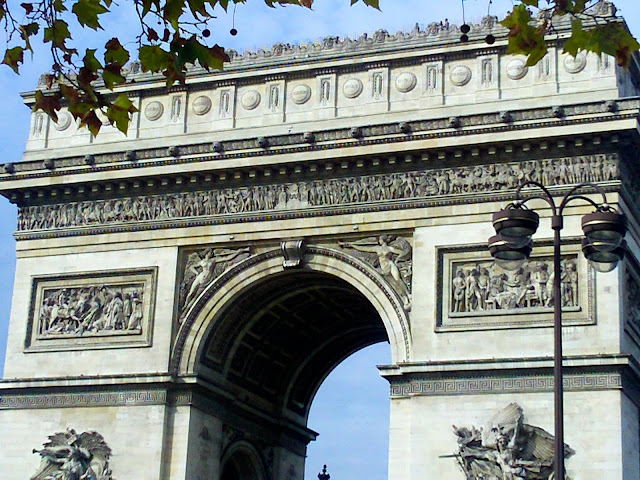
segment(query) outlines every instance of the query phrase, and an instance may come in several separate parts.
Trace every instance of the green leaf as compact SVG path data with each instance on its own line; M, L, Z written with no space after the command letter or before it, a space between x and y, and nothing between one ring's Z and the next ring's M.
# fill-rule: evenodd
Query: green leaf
M114 37L108 41L105 45L105 63L115 63L124 66L130 58L129 52L121 45L118 39Z
M30 37L37 34L39 30L39 24L34 22L26 25L20 25L19 30L20 30L20 34L25 43L25 49L33 52L30 41Z
M4 58L2 63L10 67L17 74L19 74L19 64L22 64L24 60L24 48L18 46L10 49L6 50Z
M144 71L158 72L167 68L171 60L171 55L160 47L156 45L152 45L150 46L142 46L139 51L139 60Z
M640 45L637 41L624 26L623 24L611 22L599 25L589 30L584 30L581 21L576 19L572 23L572 35L565 43L564 48L564 52L575 56L579 51L584 50L593 52L597 54L606 54L615 57L620 66L627 67L634 52L640 49Z
M112 125L115 123L116 127L123 133L126 134L128 129L132 113L138 111L137 109L125 94L120 94L112 104L107 109L106 115Z
M104 67L102 65L95 56L96 49L87 49L83 60L84 67L93 72L96 72Z
M532 25L533 21L531 14L522 2L513 9L500 24L509 29L509 35L508 52L511 54L522 54L528 56L527 65L531 66L535 64L547 54L547 48L544 36L545 33L544 28L537 28Z
M69 30L68 25L65 21L61 20L55 20L50 27L46 27L44 30L44 38L43 40L45 43L50 42L52 43L54 47L66 50L66 46L65 44L66 40L71 38Z
M53 0L52 3L52 5L55 11L60 13L66 11L67 9L64 4L64 0Z
M179 22L180 18L184 12L185 0L166 0L163 12L163 18L172 25L175 31L179 31Z
M126 79L121 73L122 66L114 63L110 63L105 66L102 73L102 77L106 87L111 90L112 90L114 86L120 84L125 83Z
M109 11L104 5L102 5L100 0L77 0L77 3L73 4L72 11L76 16L78 21L82 26L86 26L95 30L102 28L98 20L99 15L103 14Z

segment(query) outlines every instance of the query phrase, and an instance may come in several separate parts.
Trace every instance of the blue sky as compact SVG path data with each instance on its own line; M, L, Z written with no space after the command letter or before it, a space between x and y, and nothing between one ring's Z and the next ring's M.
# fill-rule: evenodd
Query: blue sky
M341 364L327 379L319 391L312 408L309 427L322 434L309 448L306 479L315 478L325 462L334 480L348 480L353 479L382 480L387 478L388 383L379 377L375 365L389 363L389 346L381 343L357 353ZM453 23L462 24L461 3L430 0L380 0L381 12L358 4L350 8L350 0L316 0L314 11L293 7L269 9L259 0L253 0L237 7L235 23L239 35L230 36L231 16L222 12L212 27L212 42L241 51L268 46L276 42L302 43L329 35L354 36L364 32L372 33L380 27L392 32L411 29L415 23L425 24L447 18ZM0 69L0 89L4 105L0 119L0 164L20 160L28 133L30 112L22 103L19 92L34 89L40 74L46 71L51 62L41 49L33 60L28 59L19 77L3 65ZM15 264L15 243L12 236L16 222L16 208L5 200L0 198L0 358L4 358ZM132 41L137 28L127 7L128 2L119 2L125 6L115 11L104 24L106 30L97 35L102 43L116 34L123 42ZM640 11L637 7L637 0L617 0L617 5L636 37L640 35ZM489 0L466 0L466 21L479 21L487 12ZM512 6L510 0L493 0L490 13L500 16ZM77 43L83 47L100 45L95 35L76 38Z

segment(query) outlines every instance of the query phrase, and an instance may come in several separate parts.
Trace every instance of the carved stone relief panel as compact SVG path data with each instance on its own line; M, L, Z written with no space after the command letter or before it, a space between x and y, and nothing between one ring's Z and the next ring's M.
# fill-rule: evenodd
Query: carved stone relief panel
M199 116L206 115L210 111L212 104L211 98L206 95L199 96L193 101L192 108L195 114Z
M528 73L528 69L525 58L518 57L512 60L507 64L506 69L506 74L510 79L515 80L519 80L525 77Z
M31 310L26 342L26 351L92 349L150 345L155 301L157 268L137 270L125 270L42 277L37 277L33 279Z
M438 254L439 262L438 288L440 300L437 329L442 330L460 329L528 327L548 324L553 321L553 287L554 277L552 248L548 243L536 242L533 255L516 271L506 271L496 264L484 246L462 248L440 249ZM570 324L593 323L593 287L594 275L583 256L579 254L579 244L575 243L565 243L562 259L561 282L561 300L564 322Z
M575 57L569 54L564 57L563 63L566 71L572 74L576 74L584 70L587 64L587 55L583 52L579 52Z
M425 90L427 94L441 93L442 89L442 72L443 68L442 61L438 63L431 63L425 65Z
M41 462L36 473L31 476L31 480L68 479L112 480L112 472L109 466L109 461L112 451L101 434L92 430L78 433L73 429L69 428L64 432L59 432L49 436L47 441L41 450L33 449L33 453L41 455Z
M451 69L450 73L449 78L452 84L456 86L463 86L467 84L471 80L472 76L472 71L468 66L464 65L457 65Z
M524 423L523 409L516 403L511 403L496 413L483 425L478 428L474 426L470 428L453 426L454 433L457 437L458 450L453 456L468 479L506 479L533 480L553 478L553 464L554 436L541 428ZM569 458L576 452L564 443L565 458Z
M152 101L145 106L144 113L146 118L151 121L155 121L159 119L163 115L164 111L164 107L162 103L158 101Z
M283 184L263 185L157 195L139 196L132 198L87 201L59 204L23 207L18 210L18 231L51 229L143 221L165 221L173 219L218 215L243 214L262 211L302 209L312 207L326 207L350 204L384 202L391 200L405 200L466 194L478 194L513 189L524 180L536 180L550 186L586 182L618 180L617 156L613 155L591 155L556 159L526 161L518 163L481 165L465 167L423 170L375 175L364 175L342 178L309 180Z
M204 290L208 286L227 269L251 256L250 247L233 249L206 247L196 250L188 250L183 253L178 302L178 317L181 322L183 317Z
M350 254L362 260L376 269L400 297L403 303L405 310L409 311L411 307L412 263L412 246L407 238L397 235L387 235L383 234L376 237L370 237L348 242L339 242L339 246Z
M219 117L223 118L227 118L231 115L232 103L232 89L223 89L220 91L219 108Z
M494 63L492 58L484 58L481 60L480 69L481 73L480 78L482 86L488 87L492 86L495 82L494 75Z

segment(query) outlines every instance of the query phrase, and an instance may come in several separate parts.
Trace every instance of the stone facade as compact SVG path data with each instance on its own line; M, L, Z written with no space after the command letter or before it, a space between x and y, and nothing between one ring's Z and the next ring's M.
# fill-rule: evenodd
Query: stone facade
M300 480L307 445L317 435L305 425L314 394L327 373L354 350L388 340L392 361L380 371L389 382L391 403L389 479L465 478L455 458L465 448L479 447L473 430L509 410L509 425L521 425L545 438L552 434L552 338L550 300L550 211L536 204L542 223L531 260L515 277L499 270L486 251L491 214L513 198L515 188L525 180L542 181L558 196L580 182L593 182L629 217L628 252L623 267L610 274L597 274L580 255L580 217L591 209L578 203L567 211L563 233L563 284L566 442L574 452L566 462L570 477L588 480L636 480L639 476L638 430L640 333L636 292L640 283L636 166L638 66L622 72L609 57L561 54L565 25L539 65L528 68L519 57L506 55L506 38L489 18L472 30L471 40L482 39L490 27L499 40L490 47L479 41L460 46L457 27L434 25L393 36L383 31L354 40L325 39L322 43L235 54L226 73L191 72L184 90L165 92L159 79L132 66L130 95L140 109L126 138L108 126L94 139L63 114L56 126L36 111L23 161L6 166L0 176L0 193L19 205L16 274L4 378L0 381L1 469L8 479L30 478L40 467L56 469L74 455L84 471L143 480L233 478ZM92 466L80 449L86 432L98 432L111 452ZM496 442L484 442L494 470L510 459ZM600 202L592 187L583 194ZM467 464L467 473L483 467Z

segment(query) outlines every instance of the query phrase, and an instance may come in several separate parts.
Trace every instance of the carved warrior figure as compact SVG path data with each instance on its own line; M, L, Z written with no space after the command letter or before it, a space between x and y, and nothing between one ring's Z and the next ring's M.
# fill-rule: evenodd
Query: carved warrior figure
M39 312L39 335L46 336L58 335L81 336L88 336L94 334L134 332L138 333L142 332L144 285L140 284L132 285L98 285L76 288L70 288L48 289L44 291L42 303Z
M376 268L398 294L402 300L404 309L411 310L411 298L410 291L412 271L412 247L406 239L400 236L381 235L377 237L373 237L351 242L339 242L340 247L352 249L358 251L355 255Z
M219 249L206 248L198 252L194 252L189 255L180 287L180 310L183 315L188 310L197 298L200 293L218 276L231 266L251 256L249 246L235 250L219 248Z
M522 408L515 403L511 403L492 417L485 426L478 429L474 427L469 428L465 427L459 428L454 425L453 429L458 438L458 451L454 455L467 479L500 480L545 480L553 478L553 461L554 437L543 429L524 423ZM575 452L565 443L565 458L571 457Z
M109 467L109 458L111 454L111 450L101 435L94 431L89 431L78 434L72 428L63 433L57 433L48 437L49 441L43 444L44 448L40 450L33 449L33 453L38 453L42 458L37 472L29 480L112 480L111 471Z
M517 163L428 170L306 181L277 185L261 185L136 197L120 199L94 200L54 205L41 205L20 208L18 214L18 230L24 231L143 221L154 221L205 216L248 213L275 209L282 210L362 203L379 202L489 192L515 188L518 184L528 180L539 180L549 186L576 183L580 181L600 182L618 179L617 162L615 156L594 155L574 158L569 157L551 160L534 160Z
M536 259L525 262L521 268L514 272L505 272L493 260L467 263L454 263L452 270L450 312L454 313L475 312L490 310L508 310L526 308L550 308L553 304L553 284L554 280L553 263L551 259ZM563 258L561 274L562 307L579 307L578 285L579 281L575 256Z

